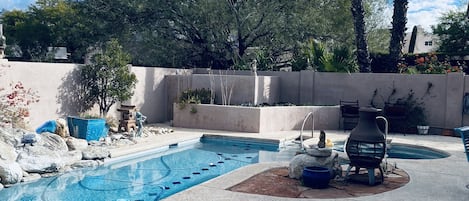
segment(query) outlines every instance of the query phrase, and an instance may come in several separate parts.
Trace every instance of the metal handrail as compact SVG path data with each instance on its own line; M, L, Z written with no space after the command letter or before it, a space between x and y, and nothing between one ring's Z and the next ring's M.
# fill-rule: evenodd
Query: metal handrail
M309 117L311 116L312 120L312 136L313 138L314 130L314 117L313 112L309 112L305 117L303 121L302 126L300 132L300 143L301 151L305 151L305 149L303 143L303 135L302 135L304 128L306 122Z
M377 116L376 119L380 119L384 120L385 124L385 143L386 147L384 151L384 157L385 165L384 172L388 173L387 172L387 152L386 154L388 147L387 141L388 129L388 120L383 116Z

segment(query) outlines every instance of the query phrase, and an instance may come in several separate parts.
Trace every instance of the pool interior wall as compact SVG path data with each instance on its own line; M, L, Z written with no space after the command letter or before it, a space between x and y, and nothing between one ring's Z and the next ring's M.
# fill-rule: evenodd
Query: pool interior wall
M212 137L203 137L179 143L161 147L153 150L128 156L107 160L104 166L82 169L48 178L44 178L32 183L23 183L0 191L0 197L4 200L122 200L158 200L172 195L183 190L244 166L262 161L279 160L278 154L282 152L278 142L274 143L258 141L235 140L229 140ZM283 152L290 156L292 152Z

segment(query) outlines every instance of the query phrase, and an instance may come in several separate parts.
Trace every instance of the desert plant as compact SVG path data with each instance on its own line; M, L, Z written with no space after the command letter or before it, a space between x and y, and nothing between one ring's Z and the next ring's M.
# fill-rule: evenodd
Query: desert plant
M98 103L101 117L105 117L107 114L111 106L118 101L125 101L131 98L137 81L135 74L131 73L128 64L131 60L130 55L123 51L122 47L116 39L112 39L101 49L103 50L92 57L92 64L86 65L82 67L80 73L86 96L85 101L92 103Z

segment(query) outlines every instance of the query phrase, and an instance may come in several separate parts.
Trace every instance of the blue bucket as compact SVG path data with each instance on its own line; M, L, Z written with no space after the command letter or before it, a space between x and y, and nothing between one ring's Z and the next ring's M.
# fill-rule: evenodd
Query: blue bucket
M303 171L302 178L303 185L312 188L318 189L327 188L329 184L330 178L330 171L328 168L312 166L310 167L305 167Z

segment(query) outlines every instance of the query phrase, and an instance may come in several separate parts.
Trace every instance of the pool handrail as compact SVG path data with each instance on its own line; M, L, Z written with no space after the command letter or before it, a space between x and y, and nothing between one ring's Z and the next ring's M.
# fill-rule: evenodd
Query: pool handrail
M302 132L303 134L304 127L308 118L311 116L312 120L312 137L315 137L313 136L314 134L314 117L313 112L309 112L305 117L303 121L302 126L300 132L300 148L303 153L305 150L305 148L303 142L303 137Z
M387 160L388 156L387 155L387 151L388 147L389 147L387 143L388 143L387 139L388 131L388 120L383 116L377 116L376 118L377 120L380 119L384 120L385 124L385 130L384 135L385 133L384 137L386 146L385 146L386 148L384 153L384 157L383 159L385 162L384 168L384 172L387 173Z

